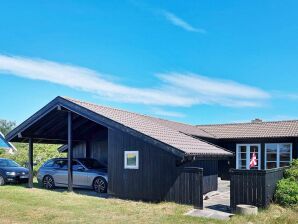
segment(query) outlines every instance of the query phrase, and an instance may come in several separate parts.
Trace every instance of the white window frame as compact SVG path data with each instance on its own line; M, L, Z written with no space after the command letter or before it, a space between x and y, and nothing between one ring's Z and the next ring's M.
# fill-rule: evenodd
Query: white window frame
M127 169L139 169L139 151L124 151L124 168ZM136 156L136 165L128 165L127 162L127 155L130 154L135 154Z
M285 144L289 144L290 146L290 161L288 162L292 162L293 158L292 157L293 149L292 151L293 147L293 144L291 143L266 143L265 146L265 168L268 169L267 166L267 145L273 144L277 145L277 149L276 156L277 157L276 162L276 168L280 168L280 145ZM271 161L274 162L276 161Z
M251 143L253 144L236 144L236 169L239 169L239 160L240 148L241 146L245 146L246 148L246 168L248 170L250 170L249 166L251 158L250 157L250 150L248 150L247 149L250 149L251 146L257 146L258 148L257 152L258 154L258 162L257 167L258 165L258 170L262 169L261 168L261 144Z

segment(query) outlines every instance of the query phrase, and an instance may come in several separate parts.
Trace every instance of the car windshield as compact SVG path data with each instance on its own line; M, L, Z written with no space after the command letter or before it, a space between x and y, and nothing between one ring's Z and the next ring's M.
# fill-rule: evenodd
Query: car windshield
M91 169L99 169L106 168L96 160L94 159L79 159L79 160L86 168Z
M0 167L20 167L20 165L15 162L16 161L5 159L0 159Z

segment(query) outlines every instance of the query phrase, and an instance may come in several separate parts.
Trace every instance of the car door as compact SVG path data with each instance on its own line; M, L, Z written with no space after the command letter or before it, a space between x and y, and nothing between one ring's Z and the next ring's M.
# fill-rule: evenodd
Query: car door
M76 160L75 159L72 163L73 173L73 184L78 187L84 187L88 186L87 180L88 178L88 174L85 168L81 163Z
M54 174L53 172L53 177L56 185L61 185L66 186L68 183L67 161L66 159L58 159L60 160L56 160L53 166Z

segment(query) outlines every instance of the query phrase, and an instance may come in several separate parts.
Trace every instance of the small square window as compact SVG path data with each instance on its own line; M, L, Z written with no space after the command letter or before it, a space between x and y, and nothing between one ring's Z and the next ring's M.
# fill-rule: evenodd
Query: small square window
M124 168L127 169L138 169L139 167L139 152L137 151L125 151L124 154Z

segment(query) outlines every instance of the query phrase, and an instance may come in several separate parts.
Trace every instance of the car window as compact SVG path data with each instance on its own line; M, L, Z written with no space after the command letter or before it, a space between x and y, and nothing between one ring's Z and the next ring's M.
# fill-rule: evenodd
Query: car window
M20 167L20 165L15 162L15 161L7 159L1 159L0 162L0 167Z
M67 169L68 165L67 167L67 160L56 160L53 165L53 168L62 169Z
M76 161L74 161L73 160L72 165L74 171L82 169L84 169L84 168L81 164Z
M50 163L46 164L46 167L51 167L59 169L66 169L64 170L68 169L68 161L66 160L57 160L52 162L48 162ZM72 163L73 170L79 170L83 168L84 168L80 163L74 160Z
M56 161L50 160L52 161L48 161L48 162L44 164L44 167L53 167L54 166L54 162Z
M104 166L97 161L98 160L92 159L88 159L84 158L86 159L79 159L82 164L89 169L101 169L106 167Z

